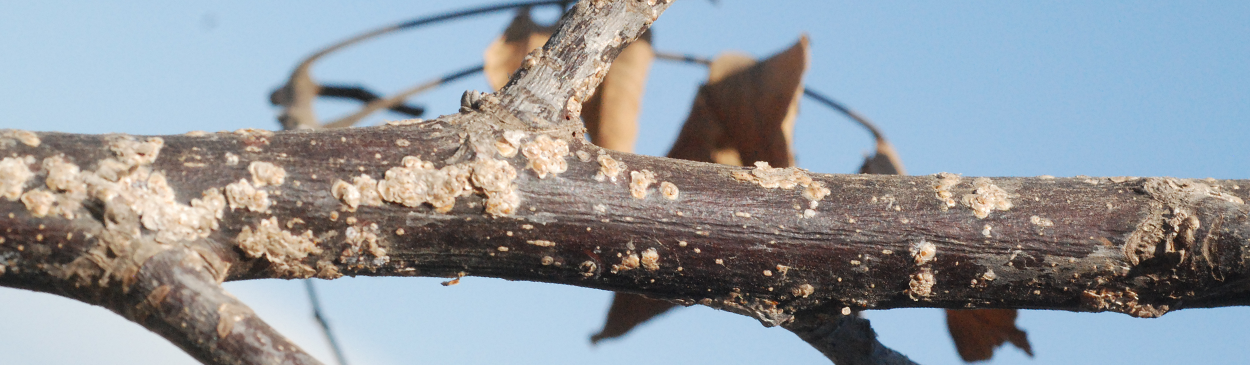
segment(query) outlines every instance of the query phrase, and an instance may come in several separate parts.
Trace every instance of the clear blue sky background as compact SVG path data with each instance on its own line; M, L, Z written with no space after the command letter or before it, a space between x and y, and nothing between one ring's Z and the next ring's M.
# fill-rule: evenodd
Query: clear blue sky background
M654 25L658 49L711 56L730 48L764 56L786 47L804 33L811 35L813 56L806 82L874 119L894 142L911 174L951 172L974 176L1155 176L1247 178L1250 164L1250 1L1185 2L815 1L799 2L682 0ZM267 96L301 57L328 43L373 27L482 2L388 1L232 1L0 2L0 127L62 132L156 134L277 127ZM353 364L649 363L662 364L826 363L820 355L784 330L763 328L748 318L698 307L680 310L638 329L628 338L591 347L586 338L599 327L611 294L573 287L473 278L447 289L437 279L358 279L317 282ZM1185 310L1151 321L1121 315L1022 311L1019 324L1029 332L1037 356L1031 360L1012 348L1000 351L994 363L1057 364L1108 363L1244 363L1250 309ZM0 289L0 362L19 364L169 364L194 362L166 341L104 310L42 294ZM480 61L481 52L511 17L500 14L385 38L333 55L313 70L319 80L357 82L387 93ZM800 166L819 172L852 173L871 146L867 133L830 111L810 103L803 105L795 138ZM662 155L673 140L704 71L684 64L658 63L653 68L644 105L639 153ZM282 331L323 360L331 359L312 321L300 281L256 281L226 286ZM869 312L883 342L926 364L958 364L939 309ZM416 99L435 115L455 112L462 90L490 88L476 76ZM348 111L350 104L325 104L317 110L325 117ZM400 117L383 113L369 122Z

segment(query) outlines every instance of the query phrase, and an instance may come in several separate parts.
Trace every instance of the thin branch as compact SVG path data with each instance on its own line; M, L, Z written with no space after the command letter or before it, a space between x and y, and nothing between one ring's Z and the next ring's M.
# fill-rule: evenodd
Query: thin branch
M558 0L518 2L487 6L429 16L380 28L354 36L317 51L300 62L294 70L285 84L271 93L270 100L272 104L283 106L284 110L279 120L285 129L312 129L322 127L312 109L312 104L321 87L311 77L311 67L313 63L328 54L375 37L397 31L416 28L445 21L517 8L548 5L559 5L563 3Z
M884 136L876 125L866 118L836 101L828 97L809 88L804 88L804 95L809 97L825 105L835 109L857 122L870 131L874 138L879 141L885 140Z
M397 31L416 28L423 26L466 17L526 7L563 4L565 0L544 0L542 1L525 1L491 5L427 16L383 27L348 38L316 52L301 62L300 67L309 65L325 55L374 37Z
M408 98L433 89L444 84L469 76L479 73L483 70L483 65L476 65L433 80L427 81L384 99L375 100L363 106L355 113L325 124L324 128L343 128L352 126L365 117L379 110L391 108L396 105L398 105Z
M356 100L365 103L369 103L381 99L377 94L360 86L322 85L319 96L343 98ZM423 107L400 104L399 105L389 106L389 110L416 118L422 116L425 111Z
M314 316L321 328L323 333L327 340L339 365L348 365L345 354L335 336L325 316L312 279L304 279L305 285L313 311Z
M680 62L684 63L697 64L708 66L712 63L712 60L707 58L693 55L663 52L655 52L655 58L663 60Z

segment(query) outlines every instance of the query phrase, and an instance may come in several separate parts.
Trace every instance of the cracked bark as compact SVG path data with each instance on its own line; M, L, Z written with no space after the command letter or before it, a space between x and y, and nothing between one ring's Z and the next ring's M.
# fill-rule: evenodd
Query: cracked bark
M88 197L72 219L55 214L37 217L37 199L0 199L0 285L52 293L103 306L159 333L205 363L317 363L219 288L218 280L346 275L455 277L461 274L545 282L636 293L688 305L703 304L754 317L766 325L786 325L806 340L838 332L802 318L837 316L833 311L910 307L1055 309L1078 311L1114 311L1147 318L1180 309L1250 304L1245 284L1250 275L1245 181L1154 178L961 178L953 176L828 175L715 165L606 151L585 143L570 99L583 100L600 80L612 57L647 27L668 4L649 7L634 1L579 2L548 45L499 94L473 97L462 113L418 123L365 128L267 133L259 131L167 136L151 164L132 165L121 173L161 172L179 204L241 180L258 180L248 166L259 160L283 168L285 183L260 187L269 194L269 209L224 209L217 226L200 239L156 243L157 230L141 222L150 214L128 211L115 199ZM519 197L519 206L509 214L486 214L488 199L480 185L455 196L450 211L438 212L429 204L349 203L334 185L364 175L381 181L409 155L443 168L490 160L505 161L518 175L507 184ZM44 160L59 155L87 171L103 171L106 159L124 157L109 145L119 137L49 133L25 134L0 132L0 150L35 174L17 186L22 193L53 189ZM258 230L272 217L291 236L311 229L316 250L304 250L308 256L256 255L241 247L240 232ZM538 159L522 151L506 158L507 131L522 131L521 150L543 135L567 143L570 154L556 155L568 168L541 178L529 167ZM614 179L602 176L601 153L626 166ZM804 175L830 189L828 196L804 194ZM676 185L678 194L662 193L662 181Z

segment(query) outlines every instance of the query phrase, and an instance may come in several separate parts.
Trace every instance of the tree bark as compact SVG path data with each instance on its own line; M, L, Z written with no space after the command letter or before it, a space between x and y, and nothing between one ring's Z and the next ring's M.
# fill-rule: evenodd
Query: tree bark
M795 168L735 167L635 155L605 150L584 142L577 107L597 85L615 54L641 33L667 6L666 2L592 1L580 3L563 19L558 32L498 94L467 94L461 114L378 127L280 132L247 130L225 133L146 137L2 131L0 142L0 285L53 293L108 308L161 334L206 363L317 363L219 288L222 280L356 276L484 276L555 283L642 294L687 305L702 304L750 316L768 326L785 325L811 343L835 331L820 324L850 311L906 307L1054 309L1158 316L1172 310L1250 304L1246 291L1248 230L1245 181L1156 178L974 178L943 174L928 176L823 175Z

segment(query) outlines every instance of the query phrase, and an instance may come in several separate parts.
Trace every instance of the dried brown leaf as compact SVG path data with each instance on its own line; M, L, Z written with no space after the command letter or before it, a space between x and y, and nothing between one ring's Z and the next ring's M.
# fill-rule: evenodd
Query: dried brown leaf
M650 41L650 30L621 52L591 98L584 102L582 108L582 116L592 143L605 148L625 152L632 152L637 138L639 111L649 69L655 57Z
M993 356L994 350L1005 342L1009 342L1032 357L1032 351L1025 332L1016 327L1015 322L1017 315L1017 311L1013 309L977 309L975 310L946 310L948 328L957 349L962 359L967 362L987 360Z
M669 153L668 157L736 165L764 161L773 166L792 166L794 162L790 145L793 138L793 125L803 88L802 78L808 63L808 38L804 35L794 46L759 63L747 56L729 53L718 56L709 67L709 82L700 87L691 111L674 147Z
M503 87L509 80L511 76L521 65L528 53L544 45L555 30L555 26L543 26L534 22L530 16L530 8L520 8L517 13L502 35L488 46L484 53L484 67L483 71L493 90L497 90Z
M871 156L866 158L858 173L866 174L906 175L905 170L897 153L889 142L882 138L876 139L876 152Z
M671 309L674 305L669 302L647 298L641 295L624 293L616 293L604 326L602 330L591 337L592 343L597 343L602 340L621 336L640 324Z

